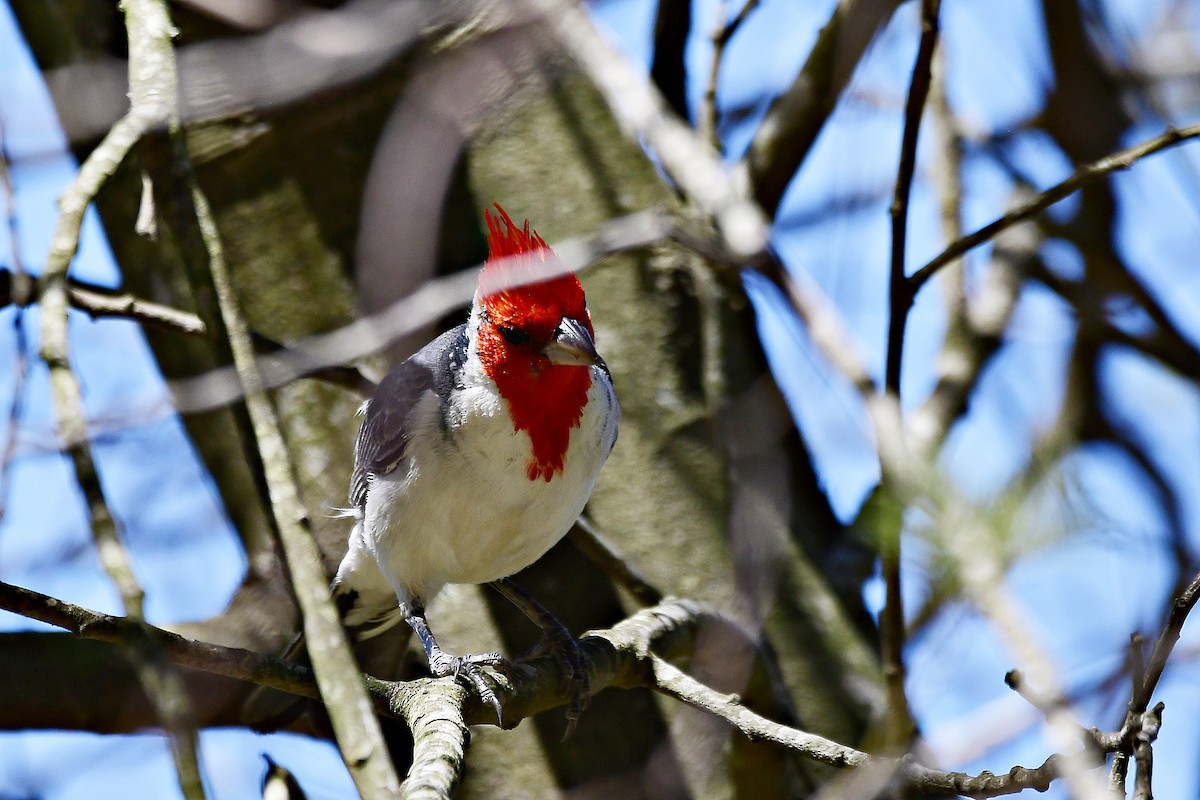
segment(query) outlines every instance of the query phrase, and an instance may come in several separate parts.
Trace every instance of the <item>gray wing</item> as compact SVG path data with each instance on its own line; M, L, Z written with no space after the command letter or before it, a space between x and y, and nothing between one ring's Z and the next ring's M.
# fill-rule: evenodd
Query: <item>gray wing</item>
M409 418L410 412L426 392L433 391L438 395L443 409L456 383L466 351L465 324L443 334L392 370L381 382L364 408L364 418L355 443L355 464L348 495L352 507L360 508L365 505L372 477L391 473L403 460L412 428Z

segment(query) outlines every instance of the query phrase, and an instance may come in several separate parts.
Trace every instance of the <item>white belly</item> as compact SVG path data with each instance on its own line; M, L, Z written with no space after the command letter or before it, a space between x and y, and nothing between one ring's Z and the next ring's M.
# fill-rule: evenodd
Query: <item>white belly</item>
M363 540L400 601L428 601L446 583L484 583L511 575L533 563L564 536L581 512L616 436L614 393L596 371L580 425L571 432L570 446L562 470L549 481L527 478L531 447L528 433L514 430L506 405L487 387L471 387L460 394L463 418L452 422L452 434L447 440L439 427L415 433L404 461L393 472L372 481L365 510Z

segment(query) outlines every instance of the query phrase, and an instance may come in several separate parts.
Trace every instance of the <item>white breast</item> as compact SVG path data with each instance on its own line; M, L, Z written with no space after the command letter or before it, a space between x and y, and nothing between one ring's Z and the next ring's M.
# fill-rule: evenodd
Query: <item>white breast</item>
M441 428L437 397L431 392L422 401L421 418L430 421L425 429L414 431L404 462L388 475L375 478L370 486L363 523L363 541L401 602L427 602L446 583L483 583L506 577L533 563L564 535L581 513L616 437L616 401L610 381L598 367L593 367L591 388L580 424L572 432L563 470L549 481L528 479L526 469L532 451L528 432L515 430L506 403L488 378L452 394L449 434Z

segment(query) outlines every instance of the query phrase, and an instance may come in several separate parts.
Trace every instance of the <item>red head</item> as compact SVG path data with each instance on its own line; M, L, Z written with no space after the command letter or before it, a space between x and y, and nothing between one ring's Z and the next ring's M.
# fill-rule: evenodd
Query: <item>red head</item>
M505 289L478 297L480 320L477 343L482 366L509 404L515 430L528 431L533 450L527 469L529 478L549 480L562 470L571 430L578 425L591 383L590 365L602 363L593 346L594 333L581 284L575 274L569 273L553 278ZM528 221L520 228L497 203L495 216L486 209L489 253L481 278L481 294L487 282L551 265L556 257L540 236L530 230Z

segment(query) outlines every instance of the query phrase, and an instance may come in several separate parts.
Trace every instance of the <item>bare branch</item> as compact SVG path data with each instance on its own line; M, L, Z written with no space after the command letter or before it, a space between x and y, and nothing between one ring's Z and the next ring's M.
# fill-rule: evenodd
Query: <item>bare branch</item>
M711 35L712 50L709 77L702 104L697 115L697 127L700 136L711 143L714 150L720 153L722 149L719 134L719 112L717 98L718 81L726 47L731 39L747 18L759 6L759 0L746 0L738 14L731 20L726 20L726 2L719 3L717 23Z
M642 610L607 630L589 632L580 642L589 660L593 688L646 686L727 720L748 737L767 741L822 763L849 769L880 768L896 773L906 785L922 791L945 792L983 798L1015 793L1030 788L1043 792L1062 772L1062 756L1054 755L1037 768L1015 767L1004 775L971 775L928 768L908 757L893 759L874 756L819 736L775 723L742 706L736 697L719 693L695 680L664 660L688 653L698 626L712 620L729 622L704 604L669 598L658 605ZM406 719L418 744L403 796L448 797L459 778L467 724L495 724L495 715L450 678L389 682L366 676L365 681L377 712ZM244 650L198 642L148 625L143 628L174 663L306 697L319 697L311 670ZM126 642L131 626L127 619L105 615L0 581L0 607L72 631L81 637L120 644ZM504 694L505 719L509 724L570 701L562 682L561 666L551 655L516 664L507 682L498 688ZM1081 731L1095 764L1121 742L1121 734Z
M627 135L643 142L652 150L673 182L714 224L729 251L742 261L754 260L761 255L767 243L767 220L747 192L722 164L718 154L685 123L672 114L661 96L641 73L635 69L602 38L579 6L566 0L525 0L538 11L566 49L604 95L611 111Z
M204 335L206 331L202 320L195 314L139 298L131 294L111 290L68 277L67 282L68 305L93 317L121 317L131 319L145 325L189 335ZM0 268L0 306L11 305L23 307L32 303L44 279Z
M769 216L774 217L787 187L799 169L849 81L854 70L877 30L900 3L896 0L840 0L818 38L804 65L788 90L772 103L749 147L740 168L746 172L756 202Z
M216 227L206 198L190 174L191 203L206 251L221 316L227 330L236 368L246 392L246 402L261 454L273 512L297 599L303 613L307 647L342 756L360 794L366 799L394 797L400 788L377 720L374 716L339 618L327 592L327 581L317 547L308 527L304 508L301 502L290 455L273 407L262 389L249 329L238 305Z
M261 388L249 332L234 293L218 232L206 198L196 182L181 134L176 59L170 40L171 24L165 0L124 0L132 40L136 37L132 25L139 22L153 46L130 64L131 92L135 105L142 100L157 129L166 134L172 162L166 175L160 170L155 178L172 184L177 213L173 217L177 235L192 264L208 268L237 371L247 392L247 406L258 443L274 515L297 597L304 615L309 652L346 766L365 800L394 796L399 785L339 620L326 591L327 582L316 546L307 528L290 458L273 408Z
M1032 217L1082 188L1116 171L1129 168L1140 159L1200 136L1200 124L1179 128L1170 128L1158 136L1082 167L1070 177L996 220L950 244L945 250L911 275L908 280L911 294L915 296L930 278L942 268L973 248L990 240L1002 231Z
M144 120L132 112L117 124L82 164L73 182L59 198L60 214L52 237L50 251L40 283L41 331L41 355L50 370L60 436L71 457L77 479L86 496L91 514L93 534L102 563L119 591L127 612L140 619L143 594L134 577L102 492L88 445L79 386L70 368L67 332L68 304L68 270L77 250L84 213L101 186L116 170L145 129Z
M1136 762L1135 782L1133 796L1134 800L1152 800L1153 742L1157 737L1161 723L1161 716L1165 705L1160 702L1148 713L1143 715L1135 740L1133 752Z
M940 0L921 0L921 35L906 101L903 133L891 210L891 250L889 288L890 296L884 391L900 399L901 391L901 371L908 314L912 304L905 280L905 262L909 200L915 172L920 127L931 82L933 59L938 40ZM884 537L881 543L881 570L885 585L885 604L880 617L880 646L888 700L886 731L887 747L904 749L915 728L905 690L906 672L903 655L905 624L900 569L900 506L890 512L896 518L885 529L897 531L897 535Z
M76 478L86 497L90 512L92 533L101 562L118 589L127 613L135 621L141 622L144 593L135 578L115 522L105 500L88 443L79 385L70 367L67 331L69 288L67 273L77 250L84 213L101 186L113 174L142 135L149 120L136 91L130 91L134 109L117 123L81 166L76 178L59 199L59 215L41 282L41 355L50 370L60 435L71 457ZM128 651L139 677L171 741L181 788L187 798L203 798L204 792L187 701L177 677L158 660L154 651L131 642ZM139 35L136 20L128 21L131 53L131 90L135 83L133 68L147 40Z

